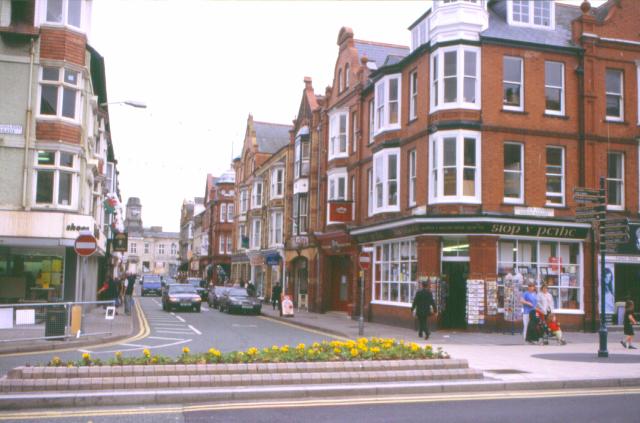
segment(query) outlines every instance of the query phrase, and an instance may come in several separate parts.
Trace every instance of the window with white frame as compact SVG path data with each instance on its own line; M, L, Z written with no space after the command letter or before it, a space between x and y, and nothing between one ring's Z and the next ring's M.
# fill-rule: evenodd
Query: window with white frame
M348 111L345 111L332 112L329 118L329 122L330 126L329 131L330 136L329 143L329 160L340 157L347 157L348 153L348 138L347 140L348 132Z
M246 236L246 231L245 224L241 223L239 225L238 223L237 240L237 249L241 249L245 248L246 243L247 242L243 243L243 240Z
M373 264L373 289L372 296L373 302L378 302L411 305L417 289L417 272L418 268L416 243L413 239L387 242L375 245Z
M564 106L565 102L564 87L564 64L559 62L545 61L545 114L564 115Z
M270 242L271 246L277 245L281 245L283 242L283 211L275 211L271 213Z
M132 254L137 254L137 244L135 242L131 242L133 243L130 243L130 251L128 251Z
M336 170L328 174L328 201L343 201L347 199L346 188L346 182L347 176L346 169L339 169L341 170Z
M416 205L416 163L417 157L416 150L414 149L409 152L409 155L408 189L409 196L408 201L409 207Z
M251 226L251 236L250 243L251 249L259 249L261 246L261 219L253 219Z
M270 194L272 199L275 198L283 198L284 176L284 168L276 168L272 170L271 177L271 190Z
M613 210L624 210L624 154L620 152L608 152L607 181L607 208Z
M387 130L400 129L400 122L401 78L401 74L394 74L385 76L375 83L375 103L377 108L375 116L375 128L376 134Z
M392 149L384 149L374 154L373 159L373 174L375 191L373 213L387 212L392 211L399 211L399 188L400 148L394 148Z
M224 235L220 234L218 240L219 238L219 254L225 254L225 248L226 244L225 237Z
M232 252L232 238L231 234L227 234L226 239L226 254L231 254Z
M368 190L368 216L371 216L373 213L373 201L374 197L373 194L374 190L373 185L373 169L371 168L367 170Z
M78 0L47 0L46 5L46 12L45 21L48 23L73 26L73 27L80 28L82 24L82 1Z
M36 205L48 205L65 208L71 208L76 207L78 202L79 176L79 164L75 154L61 151L45 151L39 150L35 156L35 181L34 200Z
M520 111L524 110L523 91L523 62L522 58L505 56L503 59L503 108L506 110L515 110Z
M416 49L426 42L426 19L420 22L412 28L411 32L412 40L412 44L411 49L412 51Z
M581 245L577 242L560 242L552 240L546 241L500 239L498 243L497 260L499 286L503 285L505 279L514 277L518 274L522 275L524 281L533 281L539 288L542 284L546 284L553 298L553 310L582 310L583 285L582 276L582 262ZM498 308L504 308L504 298L503 289L499 289Z
M565 165L564 148L552 146L548 146L546 149L546 204L552 206L560 206L564 205L565 179Z
M344 84L344 88L347 89L349 88L350 82L350 66L348 62L346 65L345 63L345 69L344 80L345 80Z
M418 74L416 70L410 74L410 96L409 115L409 119L413 120L417 118L417 112L418 90Z
M177 253L177 245L174 243L172 243L170 249L171 247L171 255L176 255Z
M472 131L460 130L458 131L441 131L431 135L430 148L430 173L431 177L429 195L430 203L442 203L461 202L476 203L481 201L481 192L480 133Z
M354 112L351 115L351 125L352 139L351 137L352 143L352 151L355 152L357 151L357 133L358 129L357 120L357 114L358 113Z
M308 217L308 195L298 193L293 196L292 224L292 231L293 235L298 235L307 233Z
M306 177L309 175L310 157L310 148L309 135L305 136L301 136L297 137L295 142L294 161L294 176L297 180L297 178Z
M220 222L225 222L226 218L227 210L227 205L226 203L222 203L220 206Z
M149 254L150 252L150 244L145 242L144 245L144 254Z
M374 139L374 134L375 128L374 130L375 114L375 103L373 99L369 101L369 144L373 143Z
M227 222L233 222L234 218L234 210L235 208L233 203L229 203L227 206Z
M257 181L253 183L252 196L252 201L251 205L252 209L261 207L262 205L263 184L262 181Z
M524 175L523 171L524 161L524 149L522 144L518 143L505 143L503 156L504 176L504 203L524 203Z
M248 208L248 193L247 189L244 189L240 191L240 213L244 215L247 212Z
M338 94L342 93L343 89L342 69L339 69L337 78L338 80Z
M442 109L461 108L480 109L480 51L478 47L459 45L439 49L432 53L432 85L431 100L432 112Z
M159 244L158 247L158 254L160 255L164 255L165 253L165 244Z
M607 69L606 72L606 120L622 121L624 119L623 84L623 74L621 70Z
M81 82L82 80L80 72L66 68L50 67L44 66L41 71L40 86L40 101L39 116L50 116L69 119L75 121L79 121L80 117Z
M549 0L511 0L508 15L508 21L510 25L527 26L552 29L555 27L555 6L553 1Z

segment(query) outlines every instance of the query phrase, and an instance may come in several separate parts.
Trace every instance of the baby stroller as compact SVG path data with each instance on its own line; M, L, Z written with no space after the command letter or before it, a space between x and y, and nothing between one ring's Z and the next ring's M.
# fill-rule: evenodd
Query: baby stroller
M547 325L544 314L540 311L536 309L531 311L529 315L529 321L527 329L526 341L532 343L537 343L541 342L545 345L549 344L548 343L549 335L549 330Z

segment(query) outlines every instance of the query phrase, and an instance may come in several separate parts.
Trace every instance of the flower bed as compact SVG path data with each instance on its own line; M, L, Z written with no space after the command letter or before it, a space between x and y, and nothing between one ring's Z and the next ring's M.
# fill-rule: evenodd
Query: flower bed
M176 358L154 354L148 349L143 350L142 356L134 357L124 357L120 352L116 352L113 358L106 360L91 357L89 353L84 353L79 361L62 361L59 357L55 357L46 365L57 367L64 366L68 367L85 366L116 365L192 364L239 363L274 363L297 362L340 361L424 359L441 359L450 357L441 348L433 349L431 345L421 346L416 343L371 337L345 341L325 341L310 345L300 344L295 347L286 345L260 349L252 347L244 351L236 351L228 353L223 353L213 347L204 353L191 353L188 347L184 347L180 356Z

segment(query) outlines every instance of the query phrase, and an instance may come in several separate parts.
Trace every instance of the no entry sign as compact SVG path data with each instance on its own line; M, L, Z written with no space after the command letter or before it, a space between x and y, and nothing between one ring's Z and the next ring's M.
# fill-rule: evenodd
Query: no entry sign
M97 251L97 243L96 239L93 235L89 234L80 234L76 239L74 245L74 249L79 256L90 256Z
M368 270L370 266L371 259L371 255L368 253L362 252L364 253L360 253L359 258L359 265L362 270Z

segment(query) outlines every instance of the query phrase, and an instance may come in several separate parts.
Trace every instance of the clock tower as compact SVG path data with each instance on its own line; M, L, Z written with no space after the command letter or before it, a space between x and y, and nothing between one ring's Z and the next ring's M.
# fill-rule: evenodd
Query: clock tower
M132 233L133 232L142 233L143 227L141 215L141 207L140 199L136 197L130 197L127 202L126 209L126 214L125 227L128 233Z

